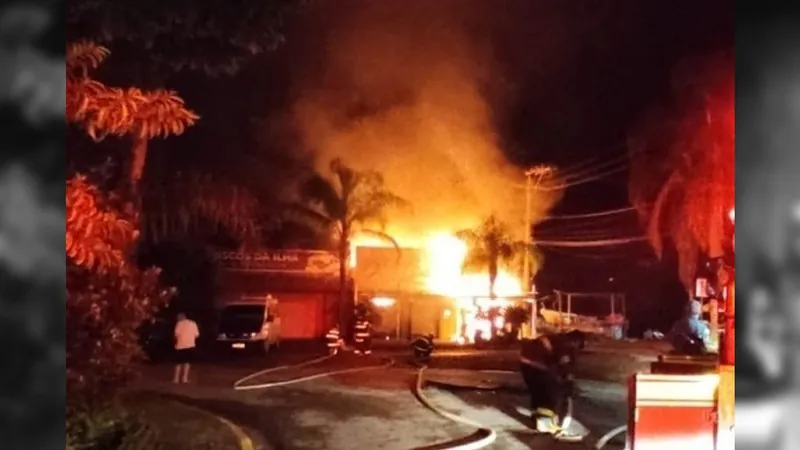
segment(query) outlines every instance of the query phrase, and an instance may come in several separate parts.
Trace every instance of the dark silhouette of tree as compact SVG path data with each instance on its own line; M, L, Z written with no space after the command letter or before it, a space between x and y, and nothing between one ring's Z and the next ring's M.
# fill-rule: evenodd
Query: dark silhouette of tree
M728 212L734 205L734 76L733 55L730 51L686 62L675 70L673 77L674 102L654 112L637 127L631 138L630 152L632 161L629 188L630 200L639 210L655 253L661 258L665 245L672 245L678 252L680 280L691 291L700 255L715 257L722 256L725 243L724 227Z
M69 2L67 10L68 41L88 40L125 49L127 63L132 64L149 75L188 70L214 75L235 73L244 62L256 55L276 48L284 39L281 29L288 16L302 7L306 0L209 0L202 2L179 0L143 0L132 3L107 0L75 0Z
M340 285L340 323L344 326L354 303L348 300L347 294L348 264L350 257L352 239L358 235L367 235L381 239L397 248L397 242L393 238L384 232L387 220L386 214L392 208L407 206L407 202L389 190L381 174L374 171L358 171L347 166L339 159L334 159L330 164L331 176L315 175L306 181L301 189L303 203L291 209L291 216L302 220L329 236L336 250L340 263L339 277Z
M468 249L463 265L463 270L470 272L486 272L489 279L489 296L493 301L497 296L495 290L495 284L501 267L511 267L519 264L527 251L533 260L532 266L536 267L536 261L539 255L531 245L513 238L507 226L493 215L487 218L477 228L460 230L455 235L466 242ZM494 322L496 311L490 311L490 319L493 337L496 333Z
M498 219L493 214L476 228L460 230L456 233L457 237L465 241L468 247L468 251L463 264L463 269L468 272L481 272L486 271L489 279L489 290L488 295L492 298L496 298L495 285L501 267L510 267L519 263L524 256L525 252L529 252L532 258L534 268L539 255L532 246L514 238L506 225Z

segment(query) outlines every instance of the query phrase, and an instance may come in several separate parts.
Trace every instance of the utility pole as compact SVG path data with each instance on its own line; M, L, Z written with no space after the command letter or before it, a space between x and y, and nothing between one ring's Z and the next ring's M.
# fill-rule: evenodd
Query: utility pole
M524 241L527 247L524 255L522 279L524 283L524 288L525 292L535 294L532 288L531 273L530 248L532 245L532 192L534 188L538 188L543 178L553 172L553 167L541 164L528 169L525 173L526 179L526 195L524 224L525 228L524 233ZM536 338L536 319L537 315L535 298L532 298L531 308L530 329L531 338Z
M531 168L525 172L526 180L526 196L524 226L525 226L524 235L524 241L528 246L532 246L532 217L532 192L534 188L538 188L543 178L553 172L553 167L545 165L538 165ZM525 285L525 292L530 291L531 285L531 277L530 252L525 252L524 257L523 274L523 278Z

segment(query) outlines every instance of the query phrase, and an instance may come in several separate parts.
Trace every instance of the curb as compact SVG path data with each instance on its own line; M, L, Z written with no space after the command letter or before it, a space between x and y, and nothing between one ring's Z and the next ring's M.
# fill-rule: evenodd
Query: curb
M216 420L225 425L232 433L238 441L239 450L255 450L252 440L242 428L230 421L218 415L197 407L175 400L167 400L170 402L197 412L204 415L212 417Z

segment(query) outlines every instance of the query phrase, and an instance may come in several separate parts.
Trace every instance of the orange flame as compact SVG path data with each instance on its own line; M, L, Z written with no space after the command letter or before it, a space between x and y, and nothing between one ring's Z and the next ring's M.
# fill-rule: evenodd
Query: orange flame
M419 267L425 275L425 289L428 293L456 298L471 297L486 297L490 295L488 273L465 273L462 268L468 252L467 244L458 238L453 233L443 232L429 234L424 239L396 238L401 247L423 249L423 267ZM522 284L518 278L508 271L501 269L495 282L495 294L499 297L518 296L523 294ZM351 268L357 265L356 252L357 247L386 247L391 246L387 242L367 236L356 236L352 241L352 247L349 264Z

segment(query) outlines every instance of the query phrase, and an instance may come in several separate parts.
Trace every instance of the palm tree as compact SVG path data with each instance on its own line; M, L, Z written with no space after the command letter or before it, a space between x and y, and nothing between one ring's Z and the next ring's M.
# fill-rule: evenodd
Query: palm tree
M680 278L687 290L691 291L700 254L714 258L722 255L725 241L724 228L728 210L734 206L734 77L732 51L698 61L691 61L677 69L673 78L676 104L661 111L656 111L637 128L631 140L632 161L629 188L631 202L639 210L652 246L658 257L662 256L665 245L669 242L677 251Z
M357 235L369 235L383 240L397 248L398 244L385 230L387 220L386 215L390 208L406 206L407 202L389 190L381 174L374 171L358 171L349 167L337 158L330 162L330 177L317 174L309 178L303 185L301 190L302 204L290 209L332 238L339 258L340 310L340 325L345 326L352 304L347 299L347 271L352 239Z
M465 229L457 232L456 236L465 241L468 247L468 251L463 263L463 270L480 272L486 271L489 278L489 296L493 301L496 297L495 285L501 267L515 265L523 258L527 251L535 262L539 255L531 245L513 238L507 226L492 214L480 225L474 229ZM490 313L493 335L495 334L493 313Z

